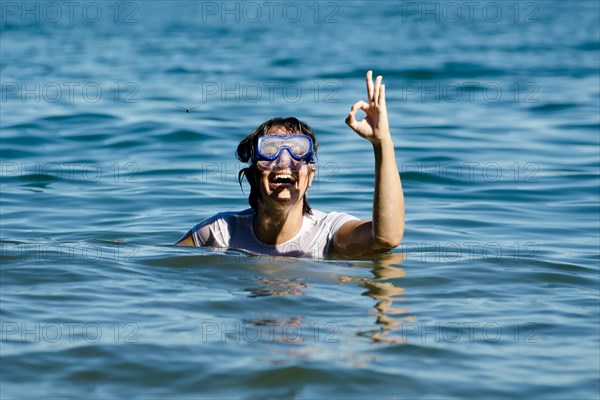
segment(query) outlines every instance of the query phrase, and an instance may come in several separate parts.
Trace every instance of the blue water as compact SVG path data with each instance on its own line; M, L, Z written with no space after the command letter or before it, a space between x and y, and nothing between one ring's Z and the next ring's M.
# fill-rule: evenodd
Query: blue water
M63 2L1 2L1 183L0 398L5 399L74 398L485 398L598 399L600 363L599 311L600 55L599 3L594 1L478 2L473 10L462 2L325 1L321 2L179 2L171 1L77 2L71 13ZM277 116L297 116L313 126L319 139L319 175L308 196L314 208L370 218L374 161L369 145L342 123L352 103L365 97L364 74L369 68L384 76L397 159L406 198L406 231L403 244L390 254L355 260L278 259L171 245L194 224L218 211L246 209L246 198L235 178L240 166L232 155L238 142L264 120Z

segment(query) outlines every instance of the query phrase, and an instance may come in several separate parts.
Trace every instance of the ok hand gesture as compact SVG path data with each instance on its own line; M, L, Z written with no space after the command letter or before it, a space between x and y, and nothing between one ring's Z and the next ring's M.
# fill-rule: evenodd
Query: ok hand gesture
M374 85L372 78L372 71L368 71L366 75L366 80L368 99L368 103L362 100L358 101L352 105L351 111L345 121L347 125L355 131L359 135L374 144L391 139L385 97L385 85L382 84L382 76L378 76ZM360 121L356 121L356 112L360 109L366 113L366 117Z

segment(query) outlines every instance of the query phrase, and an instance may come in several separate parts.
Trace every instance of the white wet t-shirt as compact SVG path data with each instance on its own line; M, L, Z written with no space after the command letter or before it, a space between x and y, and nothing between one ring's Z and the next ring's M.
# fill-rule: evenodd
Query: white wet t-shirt
M349 214L336 212L326 213L316 210L312 210L312 215L304 214L302 228L294 237L284 243L273 245L262 243L255 235L252 227L252 223L255 213L251 208L243 211L233 212L222 212L199 223L192 230L192 238L196 246L208 246L241 250L257 254L265 254L273 256L305 257L320 258L326 257L331 249L334 235L346 222L359 219Z

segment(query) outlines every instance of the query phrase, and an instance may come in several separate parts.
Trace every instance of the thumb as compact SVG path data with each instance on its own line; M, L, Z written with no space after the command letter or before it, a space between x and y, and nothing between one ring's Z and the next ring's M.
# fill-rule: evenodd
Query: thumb
M345 122L351 128L356 131L358 129L359 123L356 119L355 117L356 113L359 109L366 110L368 109L368 104L361 100L352 105L351 110L348 115Z
M358 122L355 117L355 113L351 111L348 115L345 121L345 122L348 126L354 130L356 130L358 126Z

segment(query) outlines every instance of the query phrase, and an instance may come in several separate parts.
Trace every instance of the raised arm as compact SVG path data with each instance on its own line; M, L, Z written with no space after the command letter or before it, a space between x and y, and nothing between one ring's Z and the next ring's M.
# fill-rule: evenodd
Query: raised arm
M372 78L372 71L368 71L366 76L368 103L362 100L354 103L346 120L346 124L362 137L366 139L372 144L375 158L375 181L372 220L368 221L350 221L343 225L334 237L334 246L336 251L342 255L352 256L389 251L399 245L402 239L404 231L404 198L398 169L396 164L394 148L390 132L385 97L385 87L382 83L382 77L378 76L374 84ZM355 113L359 110L363 110L366 114L365 120L357 121Z

